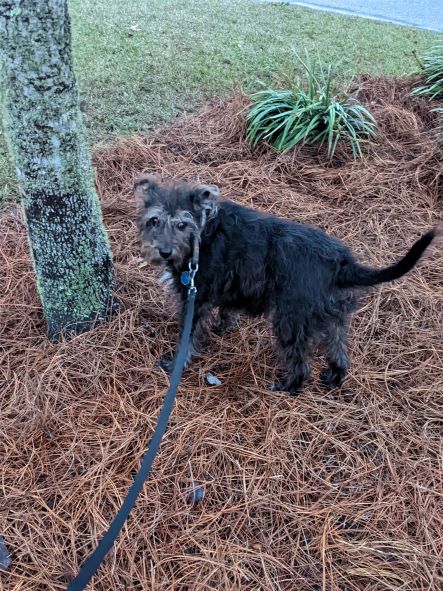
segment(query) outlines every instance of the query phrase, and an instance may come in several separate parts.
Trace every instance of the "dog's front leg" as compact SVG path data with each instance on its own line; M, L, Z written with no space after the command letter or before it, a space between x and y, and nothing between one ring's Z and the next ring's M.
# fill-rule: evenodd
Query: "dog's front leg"
M207 330L207 325L211 310L212 307L206 303L199 303L197 299L195 307L190 339L185 364L185 369L189 366L194 355L198 353L201 342ZM176 353L172 357L169 355L163 355L160 361L160 365L167 373L171 373L174 365ZM185 310L185 304L182 309ZM184 314L182 314L182 318L184 318Z
M236 323L236 316L234 312L226 308L220 308L217 316L215 320L212 325L212 332L217 335L221 335L230 330L233 329Z

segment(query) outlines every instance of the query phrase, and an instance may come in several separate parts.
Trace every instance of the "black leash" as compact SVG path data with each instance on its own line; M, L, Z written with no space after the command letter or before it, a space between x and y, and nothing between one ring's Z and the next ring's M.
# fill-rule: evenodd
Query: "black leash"
M147 451L142 460L141 465L122 505L112 522L108 530L100 541L94 552L88 557L75 578L68 584L67 591L83 591L99 568L107 553L111 549L130 513L143 486L149 475L163 436L166 430L185 363L188 349L192 326L196 294L197 291L194 284L194 278L198 268L198 247L195 246L193 259L189 264L189 272L182 273L181 280L184 286L189 286L184 325L180 343L170 380L170 384L165 397L163 405L158 417L158 421Z

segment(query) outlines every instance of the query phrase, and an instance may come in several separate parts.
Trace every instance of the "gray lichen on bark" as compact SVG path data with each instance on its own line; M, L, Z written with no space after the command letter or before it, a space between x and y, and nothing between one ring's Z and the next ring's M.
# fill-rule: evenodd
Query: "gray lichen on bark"
M78 92L73 70L71 47L71 29L66 0L0 0L0 35L3 123L12 159L15 165L21 192L38 289L47 323L49 338L56 339L63 332L81 332L88 329L96 320L102 320L109 315L114 275L111 253L94 184L78 100Z

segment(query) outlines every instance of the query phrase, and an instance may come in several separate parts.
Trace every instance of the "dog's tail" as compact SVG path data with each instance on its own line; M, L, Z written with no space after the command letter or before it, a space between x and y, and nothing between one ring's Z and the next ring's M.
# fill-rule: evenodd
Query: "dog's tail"
M437 226L425 234L418 240L413 245L404 257L396 263L384 269L379 269L366 267L355 262L348 263L342 266L339 273L338 280L338 285L345 288L356 287L373 286L378 284L395 280L401 277L411 270L419 260L426 249L437 236L442 234L442 226Z

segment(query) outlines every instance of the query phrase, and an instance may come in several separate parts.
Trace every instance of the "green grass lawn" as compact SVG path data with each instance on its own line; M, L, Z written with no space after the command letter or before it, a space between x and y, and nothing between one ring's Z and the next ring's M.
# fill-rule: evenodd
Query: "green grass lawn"
M290 72L297 66L292 51L303 52L304 48L318 50L323 60L335 63L340 74L346 79L360 73L396 75L410 73L417 69L412 50L421 51L434 44L443 42L443 35L361 19L314 11L284 4L264 3L241 0L69 0L73 29L73 46L77 76L81 91L81 103L91 145L111 141L118 136L147 130L186 111L194 110L211 96L226 96L236 88L252 89L257 78L265 79L273 71ZM0 143L0 200L15 191L13 176L2 140Z

